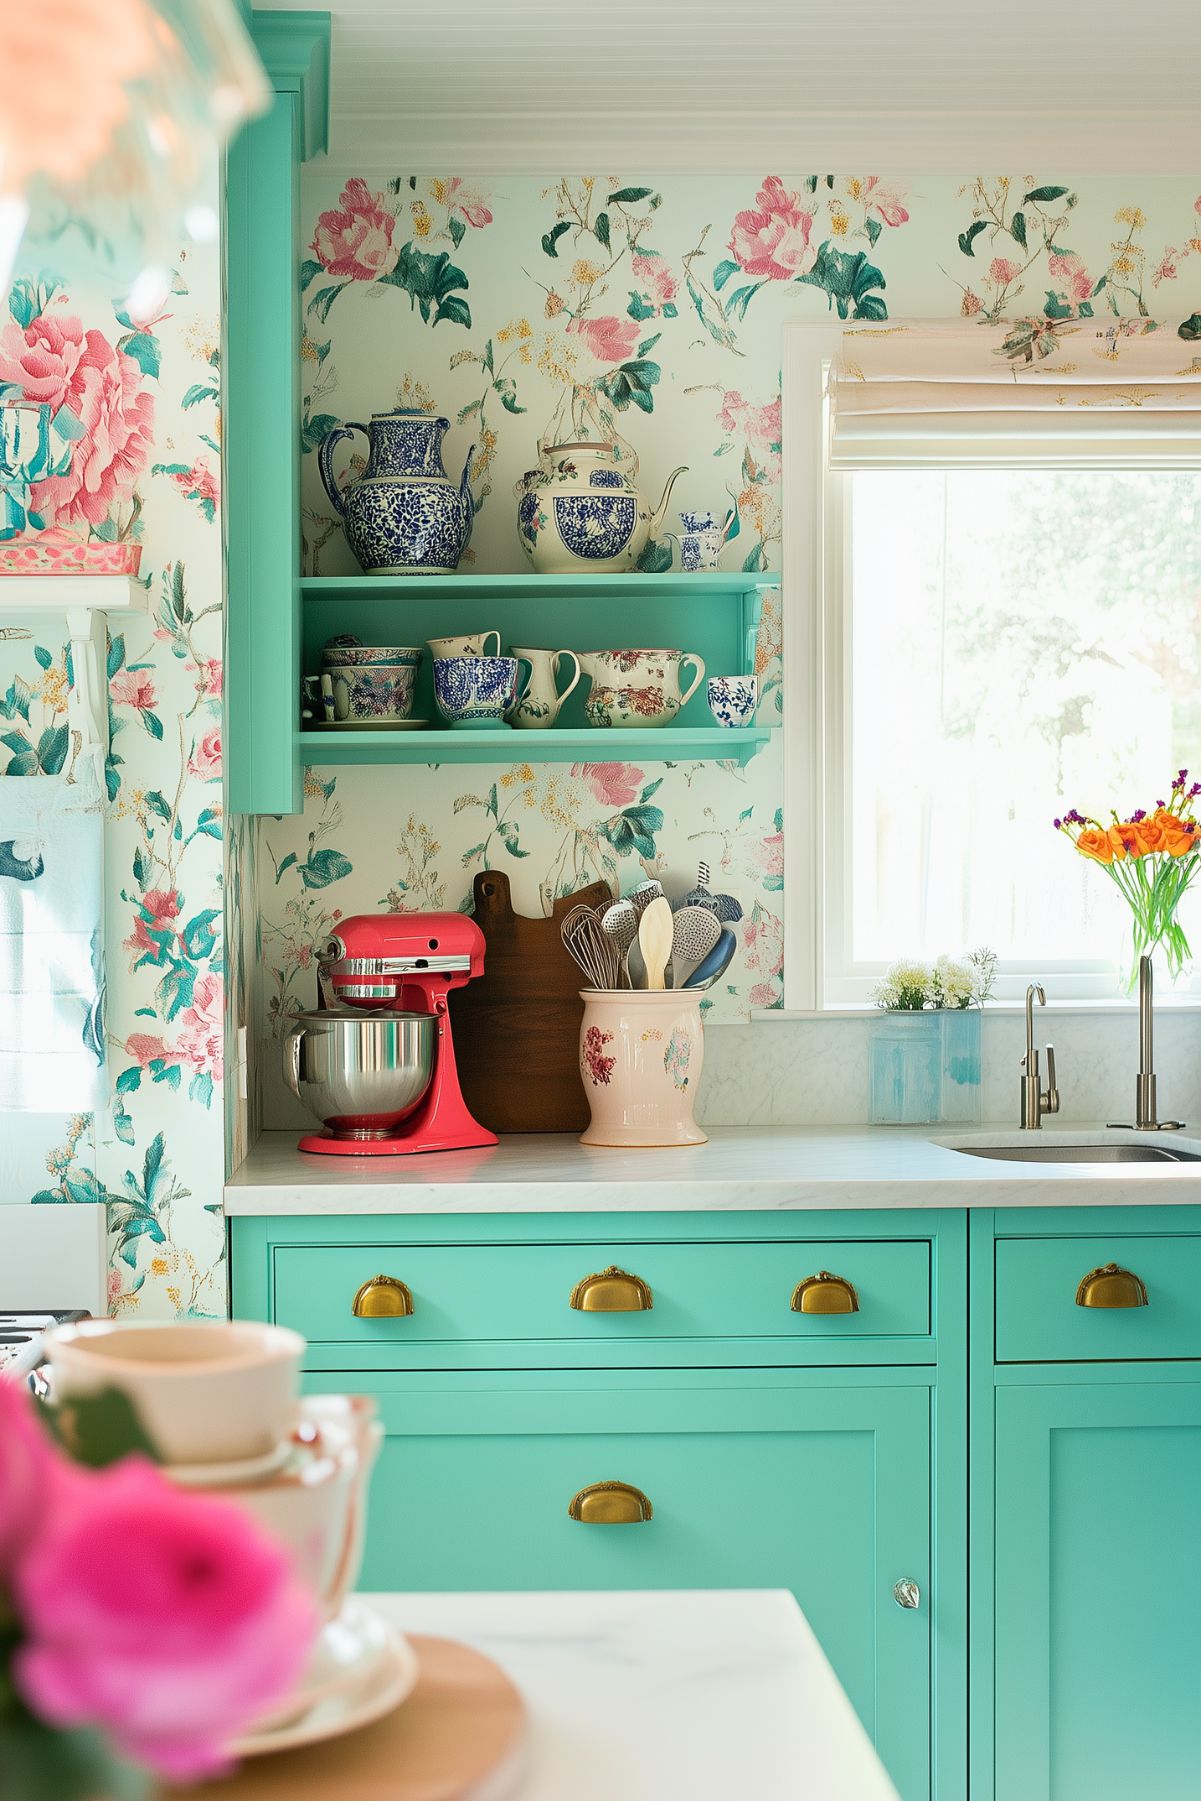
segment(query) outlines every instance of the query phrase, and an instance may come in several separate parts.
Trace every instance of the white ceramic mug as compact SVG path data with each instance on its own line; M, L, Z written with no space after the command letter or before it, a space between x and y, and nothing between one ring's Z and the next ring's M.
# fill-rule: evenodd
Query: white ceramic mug
M471 636L459 636L427 641L428 647L434 659L446 659L465 656L470 657L500 656L501 634L495 629ZM490 639L494 642L492 650L487 648Z
M528 662L531 667L531 676L525 691L508 717L514 727L524 729L545 729L554 725L563 703L579 683L582 673L579 659L573 651L514 647L513 655ZM562 659L569 659L574 667L574 675L566 688L560 693L557 685Z
M306 1341L288 1328L249 1321L133 1322L92 1318L55 1329L45 1337L56 1403L114 1387L129 1399L163 1463L188 1465L245 1461L266 1456L286 1438L294 1425L300 1363Z

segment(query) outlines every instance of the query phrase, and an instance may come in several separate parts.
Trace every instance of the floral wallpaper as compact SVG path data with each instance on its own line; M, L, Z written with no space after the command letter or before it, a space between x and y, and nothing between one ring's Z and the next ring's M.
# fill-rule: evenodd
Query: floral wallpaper
M5 1117L2 1198L44 1204L104 1204L109 1211L109 1301L114 1309L164 1317L225 1312L226 1294L221 1196L225 1156L222 1092L226 1006L222 772L222 570L220 528L220 284L215 250L180 255L169 297L156 317L134 320L110 299L112 285L80 253L84 228L75 221L46 242L32 242L0 313L0 399L67 408L78 424L67 470L33 486L23 531L140 546L147 613L110 621L106 861L107 1063L112 1095L103 1115ZM0 629L0 777L40 780L61 774L68 756L67 699L71 674L58 623L24 622L12 613Z
M780 326L791 318L1021 318L1042 322L1107 314L1163 317L1188 338L1201 326L1201 183L1194 179L1069 180L1058 173L926 179L765 173L760 179L601 176L502 179L308 171L302 216L303 554L306 573L351 572L356 566L317 478L315 449L332 425L398 404L425 406L451 418L446 466L457 470L468 451L479 512L465 567L509 572L523 568L513 487L543 443L578 436L611 438L652 497L677 463L690 465L675 489L679 506L735 507L737 524L722 559L730 568L778 569L781 544ZM259 869L265 1034L312 997L311 946L340 914L366 909L465 905L478 868L505 868L519 909L531 912L599 875L626 890L654 874L675 894L690 887L702 858L745 907L739 954L711 1000L711 1020L737 1020L781 1001L783 853L780 750L776 739L746 767L709 763L531 765L310 770L303 818L262 822ZM769 605L760 634L761 718L779 716L780 613ZM264 1055L268 1119L283 1115L273 1046ZM648 568L669 567L671 544L649 547ZM562 641L583 648L588 625L575 618ZM490 615L447 622L463 631L494 622ZM362 472L363 459L343 459L344 479Z

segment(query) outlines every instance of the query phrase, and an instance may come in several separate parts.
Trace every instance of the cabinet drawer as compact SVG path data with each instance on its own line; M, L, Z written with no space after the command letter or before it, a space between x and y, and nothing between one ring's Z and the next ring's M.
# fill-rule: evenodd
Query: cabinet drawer
M999 1362L1201 1358L1201 1235L1137 1235L1117 1234L1000 1240L996 1243L996 1357ZM1085 1277L1112 1264L1138 1278L1146 1289L1147 1305L1105 1306L1077 1304L1077 1292ZM1115 1298L1115 1285L1111 1284L1106 1298Z
M808 1242L629 1242L480 1245L379 1244L277 1247L274 1253L274 1317L316 1342L398 1347L471 1340L549 1340L588 1346L646 1341L757 1337L836 1341L882 1338L928 1339L930 1331L930 1243L926 1240ZM570 1304L577 1285L614 1265L650 1289L651 1307L628 1311L580 1311ZM351 1310L357 1291L378 1273L398 1279L410 1289L413 1312L403 1317L357 1318ZM827 1271L854 1288L858 1311L827 1313L793 1311L790 1302L799 1283Z

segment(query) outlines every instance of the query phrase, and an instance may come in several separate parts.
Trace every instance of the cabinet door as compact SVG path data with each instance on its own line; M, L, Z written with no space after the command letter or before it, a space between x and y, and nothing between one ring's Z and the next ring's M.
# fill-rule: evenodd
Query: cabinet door
M489 1386L474 1377L371 1377L388 1434L372 1485L364 1588L438 1589L788 1588L796 1595L905 1801L923 1801L930 1793L930 1391L925 1385L866 1387L789 1385L770 1376L724 1384L684 1372L653 1378L526 1378ZM636 1524L589 1524L568 1517L571 1498L590 1484L616 1479L648 1497L654 1517ZM897 1605L892 1586L903 1577L918 1583L922 1600L916 1610ZM336 1387L336 1377L312 1377L311 1386Z
M1201 1381L1145 1382L1000 1387L996 1397L996 1801L1196 1801L1201 1789L1201 1535Z

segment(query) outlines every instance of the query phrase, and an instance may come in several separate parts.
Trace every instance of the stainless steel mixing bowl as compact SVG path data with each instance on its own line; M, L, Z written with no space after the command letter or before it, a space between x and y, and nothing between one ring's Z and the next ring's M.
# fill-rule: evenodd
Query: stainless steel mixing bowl
M428 1089L433 1073L437 1022L433 1015L408 1012L365 1013L339 1010L310 1012L299 1015L283 1043L285 1079L307 1109L338 1137L359 1141L387 1137L416 1110Z

